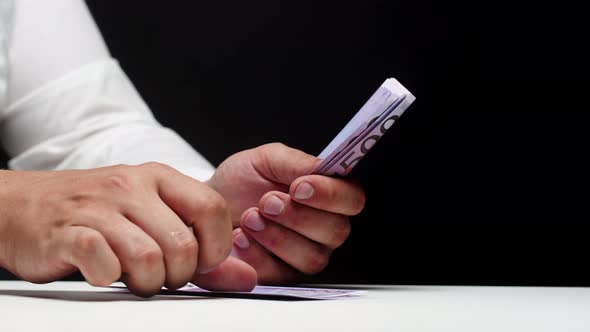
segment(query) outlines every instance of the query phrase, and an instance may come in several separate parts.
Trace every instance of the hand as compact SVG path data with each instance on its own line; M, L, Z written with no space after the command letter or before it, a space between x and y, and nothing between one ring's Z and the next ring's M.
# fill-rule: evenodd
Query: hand
M232 227L225 201L220 195L205 185L161 164L150 163L139 166L117 166L86 170L47 172L30 172L0 171L0 264L24 280L40 283L54 281L79 269L91 285L106 286L121 278L131 291L142 296L154 295L164 285L170 288L178 288L190 281L208 289L237 290L249 290L256 284L256 274L252 268L237 259L226 259L231 251ZM213 272L202 274L216 267Z
M223 195L228 204L234 228L234 254L256 269L259 283L268 284L278 284L291 283L299 280L301 276L320 272L327 264L332 251L341 245L349 235L350 227L348 217L360 213L365 203L364 191L358 185L346 180L317 175L309 175L320 162L318 158L280 144L274 143L238 153L230 157L221 164L207 184Z

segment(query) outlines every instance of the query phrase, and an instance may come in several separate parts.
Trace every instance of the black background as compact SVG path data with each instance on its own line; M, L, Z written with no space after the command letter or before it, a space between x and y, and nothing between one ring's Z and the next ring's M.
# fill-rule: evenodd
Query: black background
M162 123L175 129L216 165L234 152L276 140L316 155L320 152L387 76L396 78L417 96L417 100L351 174L365 185L368 198L366 210L353 220L353 233L345 245L335 253L329 267L315 281L354 283L536 285L590 285L588 231L588 143L590 139L587 95L586 30L576 10L562 3L557 7L478 2L478 8L462 3L419 0L305 1L288 0L187 2L87 0L111 50Z

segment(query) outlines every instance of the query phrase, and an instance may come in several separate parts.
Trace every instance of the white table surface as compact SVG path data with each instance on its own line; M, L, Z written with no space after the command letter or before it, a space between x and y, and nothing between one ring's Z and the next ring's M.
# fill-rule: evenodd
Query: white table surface
M370 290L364 297L347 299L297 302L243 299L161 296L145 299L122 293L114 293L108 289L94 288L82 282L60 282L44 285L35 285L18 281L0 281L0 331L165 331L228 331L241 330L264 331L507 331L590 331L590 288L485 287L413 286L353 286Z

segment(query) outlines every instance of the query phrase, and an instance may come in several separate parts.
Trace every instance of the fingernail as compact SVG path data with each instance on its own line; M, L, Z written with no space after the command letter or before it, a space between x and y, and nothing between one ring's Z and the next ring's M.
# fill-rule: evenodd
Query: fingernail
M313 187L309 183L304 181L300 183L297 187L295 191L295 198L298 200L304 200L308 199L313 195L314 191Z
M237 230L236 233L236 234L233 239L233 241L236 245L242 249L247 249L250 245L250 243L247 237L241 230Z
M250 213L249 213L244 221L244 225L250 229L254 231L262 231L265 227L265 223L261 216L258 212L254 211Z
M272 195L266 199L263 209L266 214L273 215L279 215L283 210L285 205L283 201L275 195Z

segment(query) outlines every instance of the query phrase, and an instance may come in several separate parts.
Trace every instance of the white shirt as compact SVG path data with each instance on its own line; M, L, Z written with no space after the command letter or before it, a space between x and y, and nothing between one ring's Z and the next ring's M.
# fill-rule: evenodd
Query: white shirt
M117 164L138 164L149 161L158 161L169 165L190 176L203 181L210 177L215 168L175 132L160 125L118 64L111 56L83 0L52 0L48 1L30 0L0 0L0 139L11 159L8 166L13 169L31 170L82 169Z

